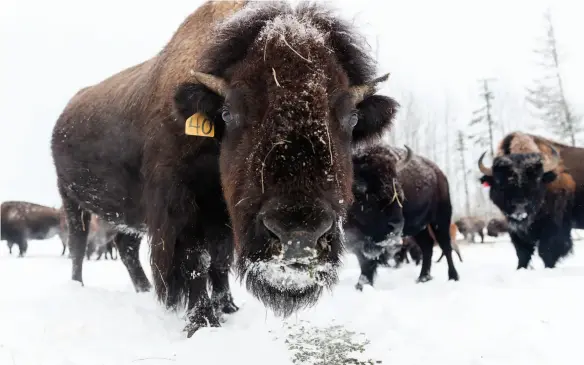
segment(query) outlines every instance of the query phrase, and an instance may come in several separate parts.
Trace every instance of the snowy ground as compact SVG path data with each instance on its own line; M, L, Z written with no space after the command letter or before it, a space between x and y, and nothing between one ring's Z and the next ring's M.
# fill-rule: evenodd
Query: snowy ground
M534 262L534 270L515 272L516 258L511 244L505 241L481 245L460 244L465 263L456 262L461 278L460 282L447 282L445 261L433 266L434 281L424 284L414 284L419 268L410 264L398 269L381 269L376 288L367 287L361 294L353 289L359 273L356 261L352 256L346 258L339 285L315 307L283 321L274 317L233 280L234 297L241 308L220 329L202 329L188 340L181 331L185 323L179 315L166 312L157 304L151 293L137 294L132 289L128 274L120 261L86 261L84 289L70 281L70 261L60 256L61 244L55 240L31 242L28 258L10 257L3 241L0 251L0 365L46 365L189 364L261 364L280 365L293 364L293 352L285 340L304 326L305 334L292 340L305 348L315 343L306 333L336 324L356 333L352 342L369 341L359 359L380 361L384 364L514 365L561 364L579 363L582 343L580 329L584 327L584 296L580 294L584 285L584 241L576 242L575 255L562 262L556 270L544 270L538 257ZM142 245L141 256L149 274L146 245ZM326 345L318 345L314 351L323 351ZM312 364L317 362L305 361L295 364ZM328 361L319 364L341 364ZM434 261L440 252L436 248Z

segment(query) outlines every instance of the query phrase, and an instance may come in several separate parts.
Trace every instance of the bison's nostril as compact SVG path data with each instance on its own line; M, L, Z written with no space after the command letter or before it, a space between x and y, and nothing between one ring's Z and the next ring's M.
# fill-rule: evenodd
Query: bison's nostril
M276 221L266 218L262 218L262 222L267 231L272 237L277 239L281 241L284 234L284 230L278 225Z
M277 214L265 215L262 217L261 221L267 232L271 237L278 240L282 249L283 258L291 260L303 258L316 258L319 252L330 250L328 234L333 230L334 223L333 216L325 216L318 220L307 220L296 223L290 220L277 219Z

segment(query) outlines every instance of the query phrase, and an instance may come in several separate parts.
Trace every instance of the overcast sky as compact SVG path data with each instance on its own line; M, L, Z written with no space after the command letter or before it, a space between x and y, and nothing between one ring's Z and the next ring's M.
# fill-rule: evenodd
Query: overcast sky
M56 206L60 205L49 144L53 124L69 99L79 88L98 82L111 74L149 58L161 49L182 21L202 1L192 0L153 1L135 0L70 1L66 0L13 0L3 2L0 14L0 146L2 158L0 200L21 199ZM429 112L441 110L446 98L453 105L461 127L467 122L469 112L477 106L478 77L497 77L498 91L521 104L524 88L533 75L534 58L531 50L538 34L542 34L542 14L548 3L544 1L483 0L449 1L381 0L333 1L345 16L355 20L367 36L374 51L379 45L378 55L381 66L380 72L392 72L391 80L381 92L399 97L411 91ZM562 53L565 57L564 77L569 96L580 112L584 112L584 59L582 6L577 0L553 1L551 8ZM524 126L525 120L517 120L518 129Z

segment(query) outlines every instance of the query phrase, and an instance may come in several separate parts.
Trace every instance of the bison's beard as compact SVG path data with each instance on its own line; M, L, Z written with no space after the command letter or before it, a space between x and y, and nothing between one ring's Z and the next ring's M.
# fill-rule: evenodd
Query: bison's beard
M338 267L340 263L340 252L343 246L340 229L332 239L330 249L325 252L321 252L316 259L302 259L286 260L276 256L258 257L248 252L242 252L242 255L238 255L237 263L238 273L241 280L245 280L247 290L278 316L287 317L299 310L315 305L320 297L324 289L330 289L338 280Z

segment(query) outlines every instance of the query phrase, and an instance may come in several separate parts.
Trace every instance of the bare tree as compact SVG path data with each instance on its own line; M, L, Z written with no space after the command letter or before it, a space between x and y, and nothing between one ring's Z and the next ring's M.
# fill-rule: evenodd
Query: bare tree
M465 194L465 211L467 216L471 215L470 214L470 202L469 197L468 178L468 171L466 165L465 155L467 150L465 134L461 131L458 131L456 143L456 149L460 154L460 159L461 169L463 177L464 190Z
M471 138L478 146L489 149L492 158L494 155L494 151L493 147L494 143L494 135L495 123L492 116L492 105L491 101L494 99L493 92L490 90L488 82L494 79L482 79L482 90L480 94L481 98L484 99L484 103L482 107L473 112L473 118L469 124L472 127L479 125L486 125L486 132L482 127L477 133L472 135Z
M561 64L558 50L558 46L550 11L548 9L544 14L544 18L546 29L546 35L542 42L542 46L534 51L540 58L539 64L542 69L543 73L541 77L535 80L533 88L528 88L527 102L534 107L537 116L549 126L554 134L560 138L569 141L575 147L577 134L584 130L581 116L577 116L567 101L564 89L563 80L560 72Z

